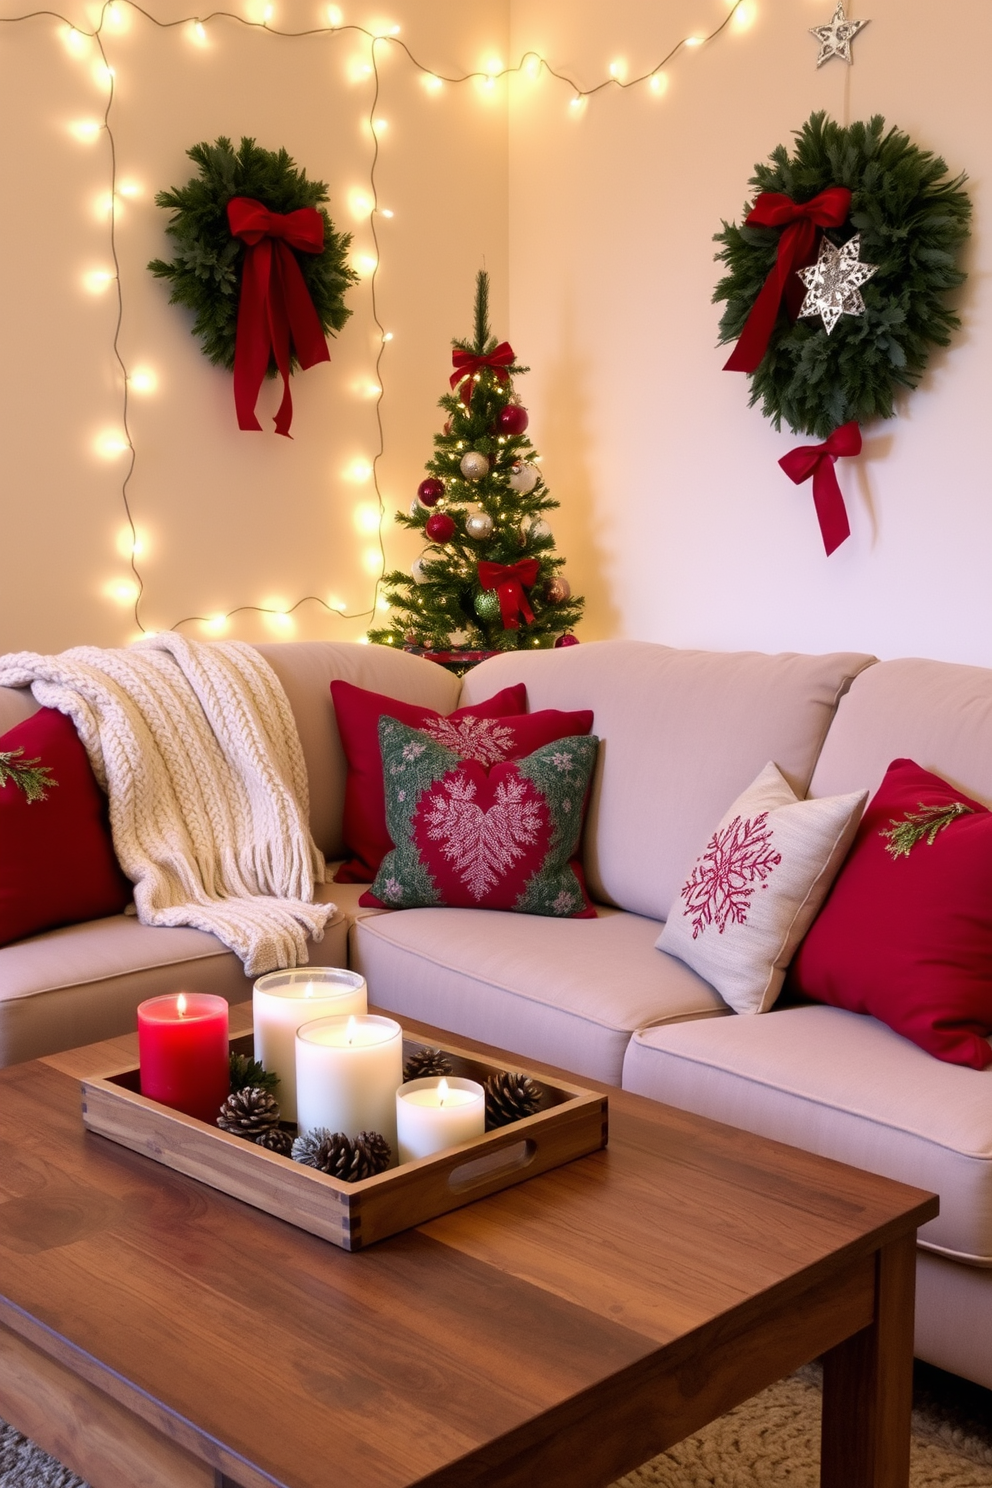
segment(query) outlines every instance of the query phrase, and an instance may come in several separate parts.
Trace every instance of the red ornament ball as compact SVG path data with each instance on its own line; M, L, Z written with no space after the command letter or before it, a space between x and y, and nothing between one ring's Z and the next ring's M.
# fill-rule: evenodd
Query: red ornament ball
M435 506L446 490L444 484L439 478L427 478L419 484L417 491L418 500L425 506L430 507Z
M579 644L578 638L570 633L565 633L557 638L553 646L557 649L577 645Z
M456 528L454 520L445 512L434 512L425 524L425 531L427 536L432 542L440 544L448 542L455 532Z
M510 403L506 405L499 413L497 420L499 432L505 435L514 436L523 434L528 427L529 417L526 409L519 405Z

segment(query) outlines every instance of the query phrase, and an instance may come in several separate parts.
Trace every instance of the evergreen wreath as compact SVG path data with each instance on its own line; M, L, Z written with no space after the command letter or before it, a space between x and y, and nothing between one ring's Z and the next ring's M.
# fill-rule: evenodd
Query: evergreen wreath
M761 192L778 192L804 204L830 186L848 187L852 194L849 218L842 228L824 231L837 248L860 231L862 259L878 268L863 288L864 315L842 315L830 336L816 319L791 320L781 309L766 352L751 379L750 407L761 401L763 414L779 429L783 420L793 431L825 438L845 423L892 417L897 389L917 387L933 346L945 346L961 321L944 301L945 293L963 283L967 275L955 266L957 254L970 232L971 203L963 187L964 174L948 180L945 161L914 145L906 134L886 126L881 115L843 128L819 111L797 132L794 153L781 144L771 153L769 164L758 163L749 184ZM714 290L713 301L727 303L719 324L721 344L737 340L777 256L778 229L725 222L713 240L723 245L715 257L729 269Z
M170 300L195 312L192 334L201 338L204 352L211 362L233 371L242 270L246 244L231 233L225 210L233 197L252 197L273 212L286 214L301 208L317 208L324 222L324 251L295 255L325 336L339 332L352 312L344 304L345 293L359 278L346 259L352 234L336 232L323 203L329 200L326 182L309 180L284 149L269 151L256 146L254 139L243 137L236 153L227 137L220 136L214 144L199 142L186 152L200 170L185 186L157 193L156 204L174 213L165 230L177 243L173 260L153 259L147 266L155 276L172 280ZM269 365L269 376L276 372L274 359ZM294 353L290 366L299 366Z

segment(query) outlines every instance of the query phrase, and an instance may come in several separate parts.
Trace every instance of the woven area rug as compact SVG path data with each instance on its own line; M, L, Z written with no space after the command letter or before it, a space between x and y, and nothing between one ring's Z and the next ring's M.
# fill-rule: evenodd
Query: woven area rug
M661 1456L618 1481L614 1488L804 1488L818 1488L821 1383L819 1367L811 1365L753 1398ZM919 1363L915 1378L910 1488L992 1488L992 1393Z
M811 1365L734 1410L685 1442L618 1481L616 1488L795 1488L818 1488L820 1387L817 1367ZM992 1488L992 1393L925 1366L917 1366L910 1488ZM86 1488L82 1481L4 1423L0 1422L0 1488Z

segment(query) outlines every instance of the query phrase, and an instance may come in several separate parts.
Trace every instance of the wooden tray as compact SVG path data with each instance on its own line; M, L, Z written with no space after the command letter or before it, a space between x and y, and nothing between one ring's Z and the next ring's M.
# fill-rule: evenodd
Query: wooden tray
M543 1092L542 1108L529 1117L437 1155L411 1162L355 1183L347 1183L259 1147L140 1095L139 1069L129 1068L82 1082L82 1115L86 1128L352 1252L605 1146L609 1137L607 1096L532 1073ZM456 1075L480 1081L509 1066L488 1063L452 1044L442 1044ZM232 1050L252 1054L251 1034L232 1040ZM404 1060L424 1044L414 1038L404 1038ZM511 1068L531 1073L515 1062Z

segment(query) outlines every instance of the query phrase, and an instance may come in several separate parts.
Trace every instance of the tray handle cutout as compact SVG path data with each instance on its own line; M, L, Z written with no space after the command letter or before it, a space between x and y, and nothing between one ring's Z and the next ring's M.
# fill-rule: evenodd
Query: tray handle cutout
M530 1165L537 1153L537 1142L531 1139L521 1139L513 1144L462 1164L451 1171L448 1178L448 1186L455 1194L463 1194L494 1179L522 1169Z

